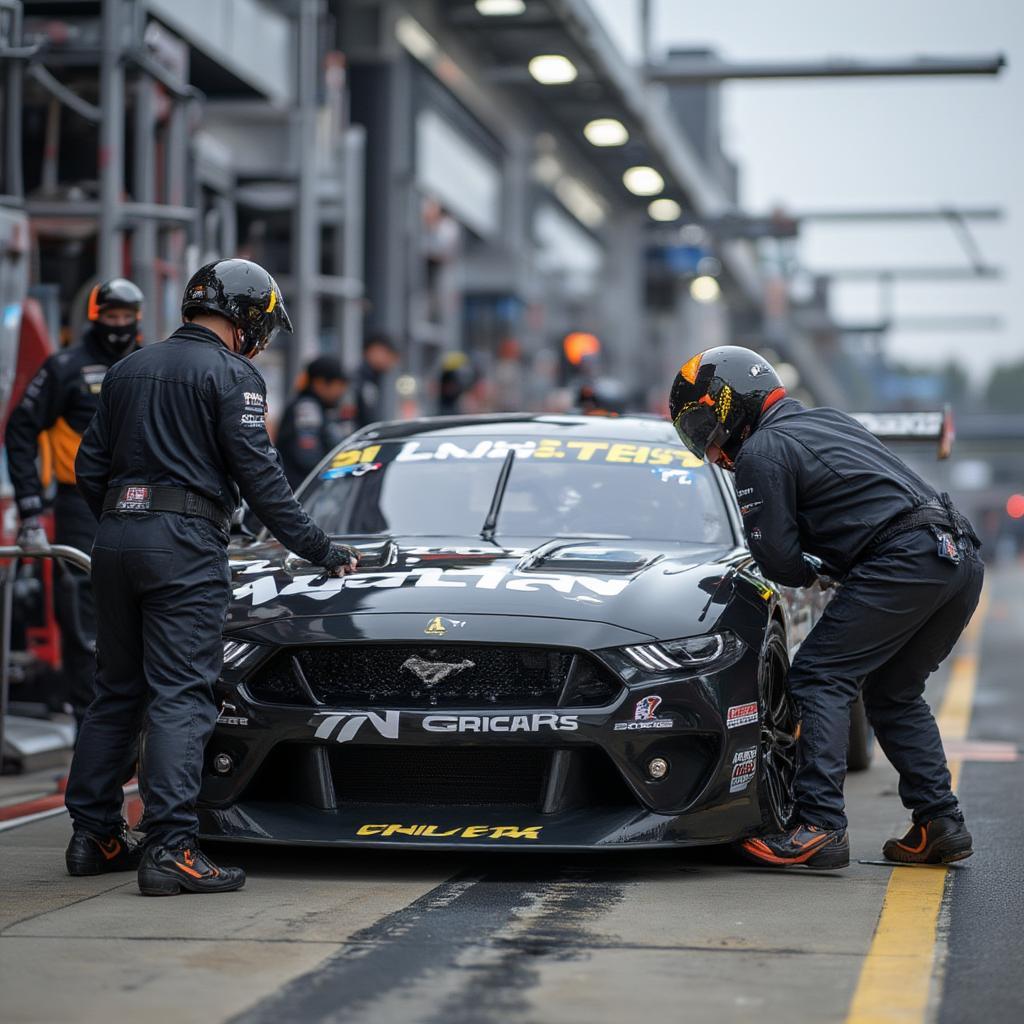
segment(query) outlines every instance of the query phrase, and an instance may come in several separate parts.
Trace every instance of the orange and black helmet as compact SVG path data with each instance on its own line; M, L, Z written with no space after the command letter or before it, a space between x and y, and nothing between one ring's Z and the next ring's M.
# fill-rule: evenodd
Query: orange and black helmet
M292 333L293 329L279 288L271 275L259 265L251 261L237 258L217 261L201 267L188 282L182 299L182 315L186 320L202 312L211 312L223 316L238 328L241 336L241 355L254 356L267 346L280 329Z
M719 346L693 356L681 368L673 384L670 396L670 412L675 429L684 445L698 458L705 458L708 448L714 445L722 450L727 468L734 461L741 445L755 428L763 412L786 394L776 370L754 351L738 346Z
M114 309L127 309L133 311L137 320L141 319L144 296L139 287L126 278L115 278L98 284L93 287L89 295L87 309L87 319L96 323L103 312Z

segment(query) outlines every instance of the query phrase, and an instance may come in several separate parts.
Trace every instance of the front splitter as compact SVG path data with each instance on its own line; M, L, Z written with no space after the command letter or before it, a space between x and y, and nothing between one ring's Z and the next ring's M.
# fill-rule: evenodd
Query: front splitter
M327 847L381 847L417 849L560 850L704 845L727 842L742 834L720 807L680 815L662 815L638 808L590 808L545 815L524 807L430 807L418 805L350 806L329 810L294 804L247 802L223 808L199 808L200 837L211 840Z

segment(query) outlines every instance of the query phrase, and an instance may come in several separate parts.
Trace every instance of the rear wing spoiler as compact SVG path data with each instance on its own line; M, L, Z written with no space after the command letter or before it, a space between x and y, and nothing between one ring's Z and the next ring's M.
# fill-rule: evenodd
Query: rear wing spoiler
M951 453L955 432L951 407L947 405L942 411L851 413L854 419L883 442L915 442L931 440L937 442L937 458L942 459L948 458Z

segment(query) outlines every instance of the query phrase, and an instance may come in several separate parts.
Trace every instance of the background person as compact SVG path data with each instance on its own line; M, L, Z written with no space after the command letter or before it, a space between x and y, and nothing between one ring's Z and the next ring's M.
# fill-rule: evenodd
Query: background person
M326 454L342 441L350 431L351 424L338 419L338 409L348 389L349 382L337 357L322 355L311 361L306 368L304 385L284 409L278 430L277 446L288 483L294 490Z
M800 715L793 821L786 832L746 840L741 849L751 859L770 866L844 867L850 860L843 795L852 704L862 690L867 714L884 751L900 775L899 792L914 821L905 837L886 841L882 853L892 861L942 864L971 856L973 843L954 793L937 725L923 694L926 679L948 655L977 607L984 575L976 534L966 518L854 419L832 408L809 409L787 395L774 368L750 349L724 345L698 354L683 365L671 389L670 410L677 433L692 453L734 472L744 529L752 555L769 581L801 588L819 579L805 553L820 559L825 573L843 583L794 657L787 682Z
M43 486L36 466L40 434L48 439L57 484L54 541L90 553L97 528L97 519L76 488L75 461L82 436L98 408L101 386L109 368L137 348L144 300L141 290L129 280L117 278L95 285L88 298L87 325L78 344L56 353L44 362L11 415L6 434L8 465L21 522L16 542L26 550L36 550L49 544L39 516L43 510ZM95 611L89 578L78 568L64 566L55 593L55 611L61 631L61 653L65 693L79 725L92 696L95 671Z
M367 335L363 345L363 360L355 375L354 386L356 405L356 427L360 428L383 418L386 414L383 392L385 380L398 366L400 358L397 348L391 338L386 334L378 332Z
M93 554L93 578L98 610L96 696L85 715L68 782L66 801L75 829L65 857L70 874L81 875L136 868L142 894L211 893L241 888L246 877L240 868L218 868L198 849L196 809L205 747L218 714L212 693L224 660L222 631L230 594L227 554L228 524L241 494L274 535L291 550L336 577L354 571L358 555L351 549L333 543L296 502L265 431L266 385L251 361L280 329L292 330L277 283L261 266L234 258L202 267L187 284L182 304L183 325L165 342L139 351L113 368L104 383L99 408L83 439L76 463L79 488L100 522ZM121 768L144 712L148 722L141 766L146 782L146 845L144 855L130 842L122 816Z

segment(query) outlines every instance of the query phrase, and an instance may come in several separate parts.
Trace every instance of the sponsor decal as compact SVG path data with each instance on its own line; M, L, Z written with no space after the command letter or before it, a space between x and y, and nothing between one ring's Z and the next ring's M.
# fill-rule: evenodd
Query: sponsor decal
M141 486L129 486L124 488L116 504L117 509L131 511L145 511L151 507L151 492L149 487Z
M740 510L741 516L745 517L761 508L764 504L763 500L756 500L741 505Z
M692 468L702 467L703 462L685 449L629 443L589 440L539 439L535 441L511 442L500 440L482 440L469 447L446 441L437 442L415 441L404 442L395 452L389 454L389 461L402 462L483 460L488 459L504 459L510 450L515 450L518 459L560 459L568 461ZM373 445L366 448L342 451L331 460L330 469L376 460L383 446Z
M757 542L761 541L763 536L761 529L755 526L751 528L748 532L749 539L752 541Z
M263 413L243 413L240 417L240 424L245 427L261 427L265 426L265 417Z
M753 494L753 487L746 487L748 488L738 489L736 493L738 498L746 497Z
M386 711L379 713L369 711L358 713L319 712L306 724L316 727L314 737L320 739L333 739L340 744L353 739L364 725L369 724L383 739L398 739L401 712L395 711Z
M754 702L728 707L726 718L726 726L730 729L758 722L759 718L758 704Z
M752 365L748 371L750 376L755 378L766 373L770 372L770 366L765 363L758 363Z
M430 620L424 631L425 634L433 636L445 636L450 628L462 628L466 624L465 620L458 620L447 618L440 616L436 616Z
M244 392L243 399L245 404L255 406L262 410L264 407L264 397L262 394L255 392Z
M647 695L637 702L634 709L634 716L632 721L615 723L612 731L629 731L671 728L673 724L671 718L657 718L655 714L663 699L656 695Z
M249 721L248 717L236 715L237 710L236 706L226 701L222 703L216 724L226 726L236 726L243 727L248 725Z
M651 472L660 477L660 482L665 483L675 482L679 485L684 486L689 486L693 484L689 469L662 469L652 468Z
M321 479L329 480L347 476L359 477L382 468L383 463L362 463L330 469L321 474Z
M540 713L534 714L498 715L479 716L475 715L431 715L424 718L422 724L424 731L433 732L512 733L516 732L567 731L577 731L579 715L572 714Z
M745 791L756 774L756 766L757 748L750 748L738 751L734 754L729 788L730 794Z
M448 828L438 825L368 824L363 824L356 831L356 836L389 838L395 836L403 836L440 839L447 838L472 839L520 839L535 840L539 839L543 826L495 826L471 825Z
M268 560L260 560L239 571L242 576L269 574L249 579L232 591L236 600L250 599L254 606L265 604L281 596L301 596L320 601L329 599L342 590L415 588L465 588L533 593L547 590L566 595L583 592L600 597L615 597L624 591L631 581L561 573L518 572L503 566L478 566L454 568L418 567L404 571L367 572L361 571L351 576L323 580L322 575L311 573L284 580L280 589L273 575L276 570Z

